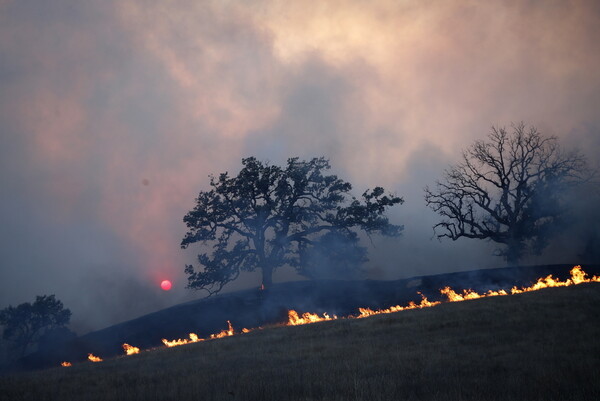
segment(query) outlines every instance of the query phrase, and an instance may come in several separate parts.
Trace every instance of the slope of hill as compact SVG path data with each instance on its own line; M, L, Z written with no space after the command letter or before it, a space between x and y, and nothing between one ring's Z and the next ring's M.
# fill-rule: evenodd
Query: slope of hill
M169 349L162 348L132 356L117 358L96 364L86 362L67 368L55 368L0 378L0 399L12 400L351 400L600 400L600 284L591 283L515 295L444 304L431 308L407 311L357 320L340 320L295 327L280 326L222 339L197 343Z
M420 297L416 292L421 292L431 300L440 298L439 290L447 285L457 289L470 288L480 291L532 284L539 277L550 274L563 279L568 277L572 265L552 265L511 268L490 269L453 273L391 281L309 281L278 284L268 291L248 290L225 294L178 305L80 337L61 346L44 350L30 355L21 361L21 368L28 370L56 366L65 360L77 362L86 360L88 353L109 357L123 354L122 343L128 343L144 349L162 346L161 338L172 339L186 337L191 331L203 337L226 329L228 319L236 329L251 328L286 321L288 309L320 313L325 312L342 316L356 313L359 307L384 308L399 304L404 305L413 300L419 301ZM585 265L584 270L591 274L600 274L600 265Z

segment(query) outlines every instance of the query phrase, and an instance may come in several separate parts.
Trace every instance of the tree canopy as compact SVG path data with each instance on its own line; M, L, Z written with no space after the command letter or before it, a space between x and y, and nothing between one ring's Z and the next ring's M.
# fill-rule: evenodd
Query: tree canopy
M37 296L33 304L29 303L23 303L15 307L9 306L0 311L0 324L4 326L3 338L12 342L19 351L20 356L24 355L29 346L39 341L41 337L50 330L66 326L70 320L71 313L69 309L65 309L63 303L55 298L55 295L44 295L42 296Z
M534 127L527 127L521 122L510 133L504 128L492 128L487 140L478 140L463 153L462 160L445 171L443 180L437 182L434 189L425 188L426 204L444 219L433 227L439 239L445 237L454 240L461 238L487 239L504 246L496 252L512 264L516 263L527 253L538 253L547 246L550 237L563 220L566 210L562 197L563 191L569 186L584 180L587 173L585 158L578 151L566 152L562 151L555 137L545 137Z
M181 242L182 249L196 241L211 246L213 251L198 255L198 261L202 268L198 270L192 265L187 265L188 287L207 290L211 294L217 293L228 283L237 278L242 271L261 270L263 287L270 288L274 270L285 265L295 268L299 274L309 277L318 277L320 270L327 266L336 271L347 273L358 268L366 259L366 250L359 246L359 232L378 233L387 236L398 236L404 227L391 224L385 214L386 209L404 201L399 197L387 193L380 187L365 191L360 198L350 197L352 186L335 175L324 174L330 169L329 161L324 158L314 158L308 161L290 158L284 167L274 166L251 157L242 160L243 169L234 177L226 173L210 177L210 190L200 192L194 208L183 218L189 230Z

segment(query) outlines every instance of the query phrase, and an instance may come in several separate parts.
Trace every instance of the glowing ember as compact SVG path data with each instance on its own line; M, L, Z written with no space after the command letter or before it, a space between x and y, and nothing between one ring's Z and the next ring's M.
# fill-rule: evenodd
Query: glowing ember
M91 353L88 354L88 359L92 362L102 362L103 360L102 358L95 356Z
M126 353L126 355L130 355L137 354L140 352L140 349L137 347L132 346L126 343L124 343L122 347Z
M333 320L337 319L337 316L330 317L326 312L321 317L317 314L309 313L305 313L300 316L298 314L295 310L289 310L288 313L288 320L287 325L290 326L301 325L318 322L325 321Z
M64 367L69 367L73 365L70 362L66 361L65 361L61 363L61 366Z
M242 333L248 333L252 330L245 328L243 328L242 331Z
M171 281L167 280L165 280L161 282L161 288L165 291L167 291L171 289L172 285Z

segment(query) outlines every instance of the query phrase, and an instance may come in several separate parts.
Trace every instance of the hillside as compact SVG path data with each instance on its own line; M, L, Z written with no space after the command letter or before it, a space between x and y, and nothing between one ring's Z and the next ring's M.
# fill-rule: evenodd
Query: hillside
M504 297L494 297L456 303L447 303L431 308L407 311L357 320L340 320L295 327L281 326L232 337L173 348L162 348L132 356L122 357L96 364L82 363L69 368L55 368L0 378L0 399L7 400L347 400L600 400L600 284L591 283L563 288L554 288Z
M342 316L356 313L359 307L384 308L398 304L403 305L420 299L419 291L433 301L440 298L439 290L447 285L456 289L471 288L479 291L528 285L540 277L551 274L562 279L567 278L572 265L552 265L478 270L389 281L308 281L277 284L270 291L248 290L225 294L182 304L95 332L87 334L67 343L32 354L20 362L21 368L29 370L57 366L62 361L85 361L89 352L106 357L123 355L122 343L128 343L144 349L162 346L161 338L173 339L185 337L192 332L204 337L227 328L227 319L238 330L287 321L287 311L293 309L303 312L327 313ZM591 274L600 274L600 265L585 265L584 270Z

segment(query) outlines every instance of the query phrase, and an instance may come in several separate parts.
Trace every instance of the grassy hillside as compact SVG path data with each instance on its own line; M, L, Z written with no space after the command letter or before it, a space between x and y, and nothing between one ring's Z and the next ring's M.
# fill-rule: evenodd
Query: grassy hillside
M565 280L574 265L547 265L478 270L419 277L390 281L309 281L278 283L268 291L253 289L224 294L206 299L201 299L178 305L88 334L62 344L56 344L29 355L16 363L14 367L29 370L56 366L62 361L85 361L89 352L106 358L123 355L122 343L130 343L143 349L162 346L161 338L171 339L184 337L191 331L204 338L225 329L227 319L239 330L244 327L250 328L287 321L287 310L294 309L303 312L327 313L331 315L345 316L358 313L358 307L368 307L373 309L386 308L392 305L406 305L410 301L420 302L419 291L431 300L446 300L438 291L448 285L456 289L471 288L480 292L502 288L508 289L515 285L526 286L549 274ZM600 265L585 265L583 269L591 275L600 275Z
M168 349L164 348L94 364L87 363L0 378L0 400L350 400L600 400L600 284L593 283L564 288L553 288L525 294L445 304L432 308L409 311L357 320L343 320L296 327L277 327L242 335Z

